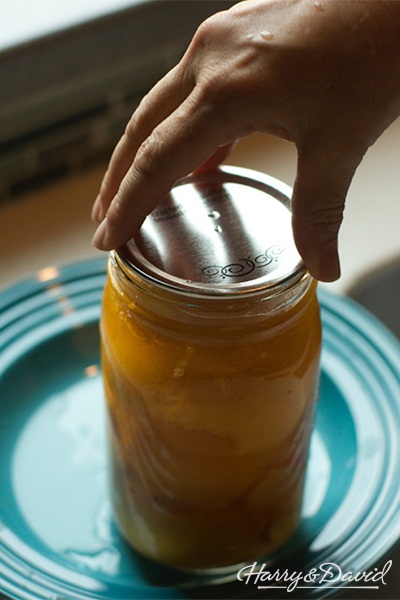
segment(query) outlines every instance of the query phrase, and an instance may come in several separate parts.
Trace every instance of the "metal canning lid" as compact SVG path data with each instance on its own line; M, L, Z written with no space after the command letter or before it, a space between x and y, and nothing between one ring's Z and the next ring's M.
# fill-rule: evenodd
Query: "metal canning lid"
M290 204L291 190L289 186L267 175L251 170L234 167L222 167L216 171L193 175L180 180L160 205L147 217L138 234L124 246L118 249L118 254L129 267L154 281L182 291L215 296L231 294L239 294L277 286L302 277L306 270L295 246L292 233Z

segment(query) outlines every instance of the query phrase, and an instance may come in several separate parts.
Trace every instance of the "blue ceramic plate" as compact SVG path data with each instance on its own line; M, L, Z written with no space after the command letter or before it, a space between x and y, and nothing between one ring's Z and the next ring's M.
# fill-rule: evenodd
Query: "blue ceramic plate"
M103 402L99 363L98 323L102 290L105 279L105 260L97 260L62 268L44 269L33 279L7 290L0 295L0 592L17 600L192 598L270 597L271 590L237 581L229 583L200 580L153 564L137 556L120 538L113 525L107 494L103 426ZM390 548L400 535L400 403L400 351L398 343L375 319L351 301L320 292L324 332L321 392L311 450L302 520L298 533L268 567L271 572L276 568L307 571L323 562L333 562L345 571L354 572L371 568ZM321 597L321 588L298 587L295 597ZM273 598L288 596L285 588L273 588ZM341 581L324 590L324 597L336 593Z

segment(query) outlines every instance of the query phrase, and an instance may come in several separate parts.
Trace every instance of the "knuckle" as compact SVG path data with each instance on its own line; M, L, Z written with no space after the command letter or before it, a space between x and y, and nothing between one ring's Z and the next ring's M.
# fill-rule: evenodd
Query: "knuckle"
M137 152L133 166L135 171L143 178L153 177L159 175L163 172L163 161L162 154L163 142L156 129L154 130L150 136L144 141Z
M124 134L128 141L132 144L134 144L138 138L143 134L141 133L147 131L148 126L147 119L147 115L151 112L147 109L149 102L149 94L146 94L141 100L138 106L134 111L125 128Z
M248 86L246 86L246 81L242 74L234 71L226 66L218 65L208 67L207 72L202 74L201 80L199 82L199 100L202 104L206 104L218 107L224 111L233 104L240 102L248 93Z
M123 205L121 195L118 193L114 198L112 203L107 213L107 220L109 227L114 228L120 223L123 217Z
M342 207L332 206L328 206L326 207L320 207L317 209L315 209L312 215L315 226L324 226L327 228L337 228L341 223L343 219Z
M221 35L225 29L225 15L226 11L222 11L214 14L205 19L198 27L193 37L192 44L195 49L201 48L209 44L214 39L219 40Z
M199 26L193 39L188 57L192 64L197 86L197 91L200 102L218 106L231 105L248 98L257 99L262 94L263 99L269 91L268 82L270 74L265 74L266 67L270 71L269 63L256 46L243 45L237 23L232 22L232 14L228 9L215 14L208 18ZM231 39L230 45L225 43L225 39Z
M261 72L257 64L257 58L251 50L247 56L227 56L223 63L219 61L210 61L207 65L199 74L197 82L199 95L202 101L210 104L226 106L236 105L240 103L245 109L249 102L267 105L270 99L270 86L265 73Z
M309 233L316 244L325 243L327 239L331 240L335 239L343 220L343 206L331 205L333 206L328 206L318 207L311 210L302 215L298 225L310 232Z

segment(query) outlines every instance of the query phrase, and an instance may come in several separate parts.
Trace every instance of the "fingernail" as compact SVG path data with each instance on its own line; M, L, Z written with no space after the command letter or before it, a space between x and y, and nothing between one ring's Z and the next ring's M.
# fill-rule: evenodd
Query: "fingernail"
M107 226L107 220L105 217L97 229L93 237L92 242L93 245L100 250L104 250L108 249L103 245L106 236Z
M332 282L340 278L341 271L340 270L340 264L337 249L335 248L330 248L325 250L324 250L320 258L320 262L319 267L320 275L319 280L327 282Z
M103 219L104 217L100 199L100 196L97 196L96 200L94 202L91 215L92 221L100 223Z

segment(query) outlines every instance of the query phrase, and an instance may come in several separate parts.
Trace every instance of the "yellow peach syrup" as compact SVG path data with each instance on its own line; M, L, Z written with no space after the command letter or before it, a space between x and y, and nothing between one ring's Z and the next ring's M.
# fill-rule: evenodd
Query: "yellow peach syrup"
M290 188L266 175L243 169L225 167L217 171L182 179L161 205L147 218L140 232L127 245L110 254L101 321L102 365L107 408L110 490L115 517L122 535L138 552L155 561L178 568L207 572L236 566L272 554L291 537L299 524L307 459L318 387L321 328L315 282L306 270L294 246L291 229Z

